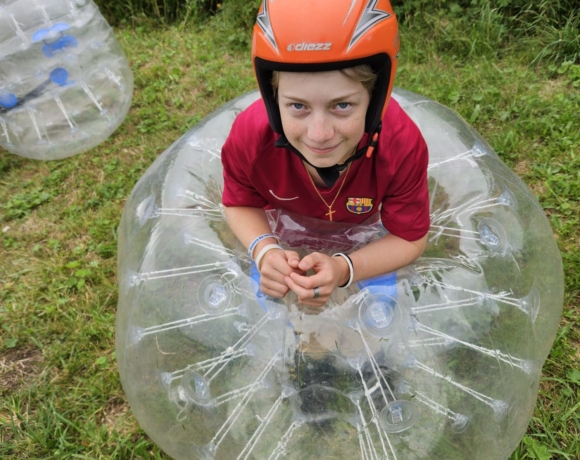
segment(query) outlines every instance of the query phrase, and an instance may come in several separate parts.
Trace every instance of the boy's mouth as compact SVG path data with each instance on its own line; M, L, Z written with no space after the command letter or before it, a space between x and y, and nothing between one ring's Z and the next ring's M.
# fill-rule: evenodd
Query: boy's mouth
M333 146L328 147L324 148L319 148L311 146L307 144L305 144L307 148L313 152L318 155L325 155L329 154L335 150L337 149L340 144L340 143Z

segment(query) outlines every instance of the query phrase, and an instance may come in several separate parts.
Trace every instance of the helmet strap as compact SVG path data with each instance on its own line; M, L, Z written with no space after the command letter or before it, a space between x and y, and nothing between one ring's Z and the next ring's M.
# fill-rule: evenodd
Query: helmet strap
M275 141L275 147L285 148L298 155L301 160L307 163L315 169L327 187L333 187L340 176L340 172L347 168L350 163L361 158L366 154L366 158L370 158L378 143L378 137L382 127L380 122L378 126L370 137L368 144L355 152L354 154L341 164L337 164L333 166L321 168L316 166L311 163L289 142L284 134L281 134L279 138Z

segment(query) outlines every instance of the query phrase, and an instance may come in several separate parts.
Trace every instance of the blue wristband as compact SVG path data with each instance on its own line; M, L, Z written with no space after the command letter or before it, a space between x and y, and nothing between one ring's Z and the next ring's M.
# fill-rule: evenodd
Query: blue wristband
M279 244L279 240L272 234L263 234L254 239L250 245L248 249L248 255L252 260L253 258L253 252L257 244L261 241L267 238L274 238Z

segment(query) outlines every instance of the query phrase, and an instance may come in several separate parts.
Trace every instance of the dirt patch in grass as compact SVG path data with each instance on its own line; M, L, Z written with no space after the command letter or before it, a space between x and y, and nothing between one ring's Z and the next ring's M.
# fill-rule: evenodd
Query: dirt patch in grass
M23 348L11 349L0 354L0 389L4 392L12 392L29 383L39 376L43 371L42 367L43 359L42 353L39 349Z
M566 93L565 87L567 83L566 79L560 78L555 79L547 80L541 88L538 94L543 99L548 101L552 100L553 96L556 94Z
M114 431L122 435L132 433L137 429L137 425L133 417L130 416L130 407L126 400L120 397L114 397L108 401L106 406L103 411L100 418L101 423L105 426L108 432Z
M52 219L39 217L36 213L32 213L27 219L23 221L20 225L16 224L13 227L14 232L24 235L42 235L46 234L50 237L60 231L59 226L54 221L54 215Z
M547 192L547 189L544 184L538 181L527 181L527 184L530 189L534 195L534 196L539 197L545 196Z
M514 171L519 177L523 177L531 171L530 164L531 163L527 160L521 160L516 164L514 168Z
M22 183L26 182L31 181L33 185L40 183L42 180L44 178L50 174L50 169L46 163L38 163L34 162L25 164L20 170L18 176Z
M532 169L530 160L526 159L522 159L516 164L513 169L518 176L526 181L526 183L536 197L544 195L547 191L545 185L540 181L532 179L526 176L532 173Z

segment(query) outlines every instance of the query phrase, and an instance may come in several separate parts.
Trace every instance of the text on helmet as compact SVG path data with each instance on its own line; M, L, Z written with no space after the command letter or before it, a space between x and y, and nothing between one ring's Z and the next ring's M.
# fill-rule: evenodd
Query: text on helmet
M306 43L301 43L295 44L293 43L288 45L287 48L288 51L316 51L320 50L325 51L329 51L332 43Z

